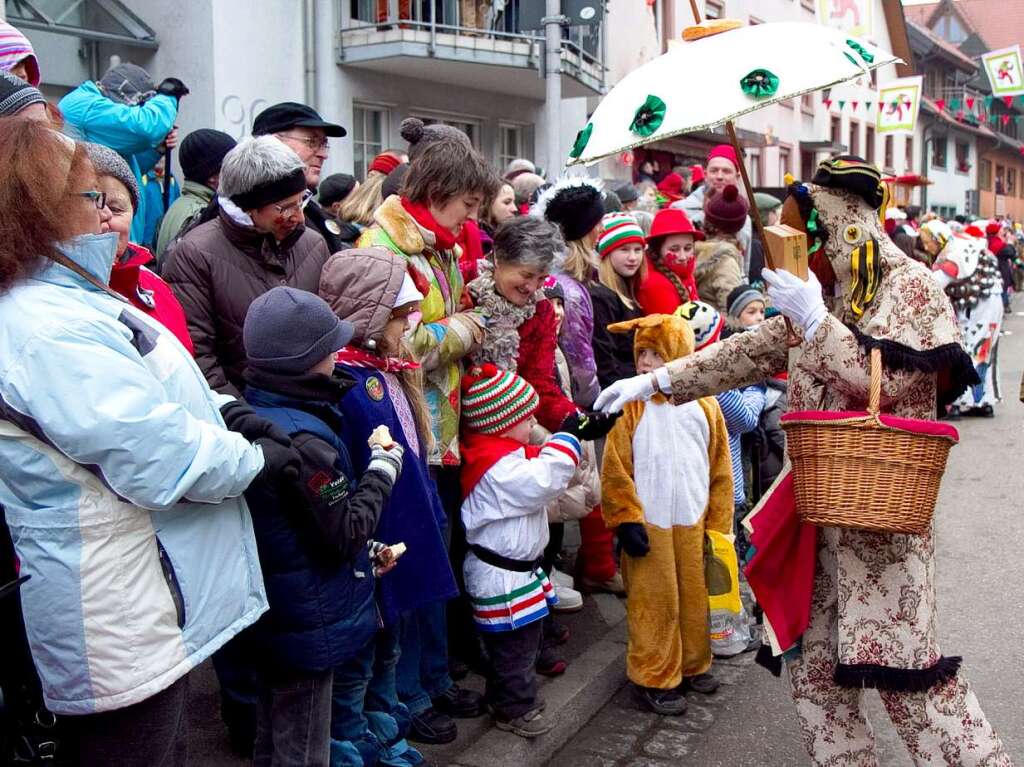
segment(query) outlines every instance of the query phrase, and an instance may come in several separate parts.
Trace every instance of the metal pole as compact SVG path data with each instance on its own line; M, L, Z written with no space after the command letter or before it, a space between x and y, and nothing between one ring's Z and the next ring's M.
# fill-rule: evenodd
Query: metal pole
M555 182L563 165L559 139L561 126L560 110L561 102L561 33L560 0L545 0L545 77L545 105L546 133L545 140L547 175L549 181Z

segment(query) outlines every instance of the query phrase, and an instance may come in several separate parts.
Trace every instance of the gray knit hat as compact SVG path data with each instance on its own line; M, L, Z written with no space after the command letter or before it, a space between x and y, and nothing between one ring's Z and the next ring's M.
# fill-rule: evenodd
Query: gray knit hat
M0 117L13 116L31 104L36 103L47 103L40 91L18 77L4 70L0 70Z
M135 177L130 167L120 154L109 148L98 144L82 142L86 152L98 176L109 176L118 180L125 186L129 194L134 212L139 210L139 188Z
M100 89L107 98L116 102L131 106L139 106L156 94L156 87L149 73L143 68L131 63L123 63L110 68L98 83Z
M442 140L454 141L465 144L468 148L472 148L471 142L466 133L459 129L446 125L437 123L428 125L418 118L405 118L400 125L400 135L409 143L408 154L411 163L425 147Z
M277 286L255 299L248 309L243 328L243 341L250 366L278 373L291 374L304 373L349 342L354 334L354 325L338 318L325 301L313 293L286 286Z

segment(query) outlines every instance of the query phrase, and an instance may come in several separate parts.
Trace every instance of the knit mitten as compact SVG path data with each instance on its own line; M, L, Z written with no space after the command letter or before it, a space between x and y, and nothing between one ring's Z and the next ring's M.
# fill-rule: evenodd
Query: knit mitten
M617 529L618 541L622 550L631 557L636 558L644 557L649 553L650 547L648 535L645 526L641 523L630 522L620 524Z
M387 477L393 486L402 470L404 449L397 441L389 449L376 444L371 450L371 458L367 467L367 471L376 471Z

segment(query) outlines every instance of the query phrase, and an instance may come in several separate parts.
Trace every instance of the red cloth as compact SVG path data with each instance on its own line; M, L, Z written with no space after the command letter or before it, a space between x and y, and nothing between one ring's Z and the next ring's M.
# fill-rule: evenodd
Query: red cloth
M988 249L994 255L999 253L1005 246L1005 241L997 235L990 235L988 238Z
M586 578L597 583L602 583L613 578L617 572L613 552L613 532L606 526L599 503L585 518L579 520L581 544L577 557L581 574Z
M637 291L637 299L640 304L644 314L670 314L684 302L699 299L694 275L695 259L691 260L688 267L676 266L673 270L689 293L687 297L680 296L673 282L656 269L648 256L647 261L647 275Z
M677 201L682 199L683 183L683 179L678 173L668 173L657 185L657 189L671 201Z
M382 153L374 158L367 171L375 171L387 175L397 168L401 164L401 159L395 155L390 153Z
M188 331L185 313L181 305L166 282L143 265L153 261L153 256L146 248L130 243L122 261L114 264L109 283L111 288L126 298L137 308L153 318L173 333L187 350L194 356L194 346ZM149 302L143 297L148 296Z
M775 633L780 648L784 651L793 646L809 625L817 552L815 526L801 522L796 512L796 502L792 476L788 467L769 496L764 499L759 509L750 521L751 531L750 540L754 550L753 556L743 569L757 601Z
M352 367L369 368L395 373L408 369L416 369L420 367L419 363L394 357L386 357L374 354L358 347L347 346L336 352L336 363Z
M478 276L478 261L484 258L482 239L482 233L477 223L468 219L464 224L456 241L462 249L459 261L459 268L466 285Z
M955 443L959 441L959 435L957 429L946 423L935 421L900 417L891 415L881 414L879 418L882 425L891 429L916 434L946 438L951 440ZM781 423L796 421L834 421L850 419L863 418L868 414L863 411L797 411L788 413L782 416Z
M419 225L433 233L436 239L436 248L440 250L452 250L456 243L457 237L452 231L439 225L430 212L427 206L412 202L403 197L400 198L402 206Z
M520 342L516 373L533 386L539 398L539 407L535 414L540 424L549 431L554 432L559 430L566 417L578 410L577 406L565 395L559 386L555 374L556 322L553 305L547 299L537 302L535 315L519 327Z
M540 455L542 446L525 445L507 437L488 435L467 431L462 434L460 442L462 461L460 477L463 501L468 496L490 468L505 456L522 449L529 460Z

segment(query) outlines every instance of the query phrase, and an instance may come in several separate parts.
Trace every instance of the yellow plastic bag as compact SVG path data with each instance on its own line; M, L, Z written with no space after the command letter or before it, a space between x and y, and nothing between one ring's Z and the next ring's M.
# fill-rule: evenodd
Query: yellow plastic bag
M732 535L727 535L714 530L705 530L706 539L710 544L710 554L727 568L730 581L730 588L727 592L716 595L709 595L709 607L712 611L717 610L725 610L732 613L738 613L743 609L739 593L738 562Z

